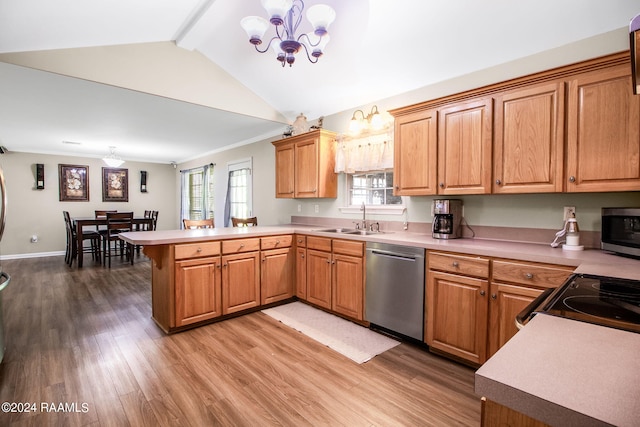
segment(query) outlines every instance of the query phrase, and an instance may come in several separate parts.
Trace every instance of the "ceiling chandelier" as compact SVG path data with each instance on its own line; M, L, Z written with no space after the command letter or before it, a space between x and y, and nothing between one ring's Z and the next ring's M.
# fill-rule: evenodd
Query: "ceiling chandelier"
M115 155L115 148L114 146L110 146L110 154L102 158L103 161L110 167L116 168L117 167L121 166L124 162L125 161Z
M313 28L312 32L295 35L302 20L304 1L300 0L260 0L267 13L270 20L257 16L247 16L241 20L241 25L247 33L250 42L259 53L266 53L271 46L275 52L277 60L284 66L288 63L291 67L295 61L295 54L299 52L302 46L308 59L311 63L316 63L323 52L329 40L327 28L335 19L336 13L330 6L322 4L313 5L306 11L306 16ZM265 49L261 50L258 46L262 44L262 39L270 24L275 26L276 35L270 39Z

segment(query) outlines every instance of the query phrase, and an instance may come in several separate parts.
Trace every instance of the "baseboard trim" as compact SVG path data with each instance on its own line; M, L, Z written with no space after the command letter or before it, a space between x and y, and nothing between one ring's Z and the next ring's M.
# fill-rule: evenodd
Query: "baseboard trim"
M50 252L30 253L18 254L4 255L0 256L0 261L3 260L19 259L34 258L46 257L57 256L64 256L66 251L54 251Z

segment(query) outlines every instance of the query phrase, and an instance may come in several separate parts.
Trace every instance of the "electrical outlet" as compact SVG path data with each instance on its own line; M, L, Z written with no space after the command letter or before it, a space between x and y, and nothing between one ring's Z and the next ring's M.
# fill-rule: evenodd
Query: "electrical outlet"
M575 206L565 206L564 209L564 221L572 217L572 214L575 215L576 210Z
M302 206L303 205L299 204L297 206L297 211L299 214L302 210Z
M31 242L33 243L37 243L38 241L38 236L34 234L34 235L31 236Z
M315 213L319 213L319 206L320 205L316 204L314 206L314 211Z

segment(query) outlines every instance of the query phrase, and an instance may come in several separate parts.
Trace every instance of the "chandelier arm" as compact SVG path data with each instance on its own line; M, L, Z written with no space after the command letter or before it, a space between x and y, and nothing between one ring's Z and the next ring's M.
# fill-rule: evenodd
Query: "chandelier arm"
M260 53L265 53L268 51L272 44L274 40L280 40L279 37L272 37L267 45L264 50L261 50L257 47L260 45L254 45L257 52L258 51Z
M307 57L310 62L314 64L318 62L319 58L319 55L318 57L314 57L310 56L308 49L304 43L301 43L301 46L303 46Z
M318 42L314 44L311 40L306 33L301 33L303 34L300 34L297 40L299 42L303 45L306 45L302 41L303 38L306 38L306 40L309 46L314 47L319 46L322 41L322 37L320 37L318 38Z

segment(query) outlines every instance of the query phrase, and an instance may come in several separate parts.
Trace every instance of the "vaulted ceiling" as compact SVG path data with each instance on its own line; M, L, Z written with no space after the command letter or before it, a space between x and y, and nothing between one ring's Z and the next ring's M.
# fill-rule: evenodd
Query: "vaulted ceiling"
M330 27L331 40L318 64L310 64L301 53L293 66L281 68L274 55L256 53L238 22L246 15L266 15L258 0L1 0L0 5L0 145L15 151L102 157L112 145L124 159L156 162L185 161L213 151L277 135L302 112L311 120L478 71L626 27L632 17L640 12L640 0L483 0L432 1L420 0L316 0L306 4L327 3L335 9L338 17Z

